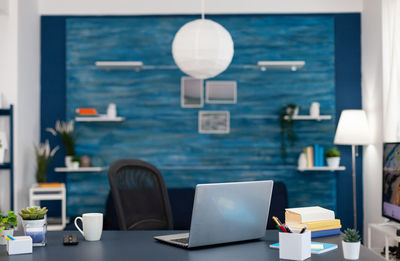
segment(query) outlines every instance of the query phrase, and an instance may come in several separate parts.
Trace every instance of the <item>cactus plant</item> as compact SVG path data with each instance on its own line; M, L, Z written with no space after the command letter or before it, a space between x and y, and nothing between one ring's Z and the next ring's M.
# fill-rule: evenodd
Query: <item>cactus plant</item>
M360 236L358 232L354 229L349 229L349 228L345 230L344 233L343 241L346 242L359 242L360 240Z
M20 213L19 214L22 218L24 220L37 220L44 219L45 216L48 211L49 210L45 207L42 208L38 207L29 207L25 209L22 209Z

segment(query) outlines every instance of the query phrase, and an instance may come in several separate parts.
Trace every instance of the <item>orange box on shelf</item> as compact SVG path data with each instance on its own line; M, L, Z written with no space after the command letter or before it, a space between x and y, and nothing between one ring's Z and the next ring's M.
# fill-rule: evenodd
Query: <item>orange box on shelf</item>
M56 187L62 187L62 183L39 183L39 187L49 188Z
M94 108L77 108L76 111L77 114L81 115L92 116L96 116L98 114L96 109Z

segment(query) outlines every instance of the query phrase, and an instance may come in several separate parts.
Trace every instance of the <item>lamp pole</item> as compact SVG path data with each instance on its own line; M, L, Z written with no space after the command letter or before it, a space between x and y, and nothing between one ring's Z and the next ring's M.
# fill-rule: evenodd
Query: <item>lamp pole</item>
M352 170L353 188L353 219L354 229L357 230L357 208L356 189L356 149L356 145L352 145Z

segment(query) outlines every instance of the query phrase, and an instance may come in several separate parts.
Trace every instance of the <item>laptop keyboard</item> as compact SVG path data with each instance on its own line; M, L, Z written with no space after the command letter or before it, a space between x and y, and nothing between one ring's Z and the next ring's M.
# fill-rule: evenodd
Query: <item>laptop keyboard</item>
M180 243L187 244L189 243L189 237L185 237L187 238L172 239L170 240L172 241Z

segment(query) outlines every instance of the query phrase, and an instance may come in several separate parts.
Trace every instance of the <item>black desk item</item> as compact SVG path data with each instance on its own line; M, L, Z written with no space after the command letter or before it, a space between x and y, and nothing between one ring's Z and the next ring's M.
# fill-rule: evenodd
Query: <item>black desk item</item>
M77 245L79 243L78 238L76 234L66 234L65 236L64 234L63 240L63 244L66 245Z
M269 244L278 242L278 232L276 231L267 231L266 237L267 242L261 240L190 250L176 247L158 242L153 239L154 236L164 234L170 234L171 231L103 231L102 237L101 241L92 242L84 241L80 235L80 244L74 247L64 246L61 242L65 232L48 232L48 243L46 247L34 247L33 254L10 256L7 255L5 246L0 246L0 261L5 261L9 260L16 261L64 261L79 260L92 261L130 260L151 261L157 260L170 261L241 261L245 260L260 261L279 261L279 250L269 248ZM312 255L312 261L344 261L341 243L341 238L337 236L328 238L318 238L319 242L338 244L338 249L319 255ZM378 261L383 259L365 247L361 245L360 257L359 261ZM178 233L186 231L172 231Z

